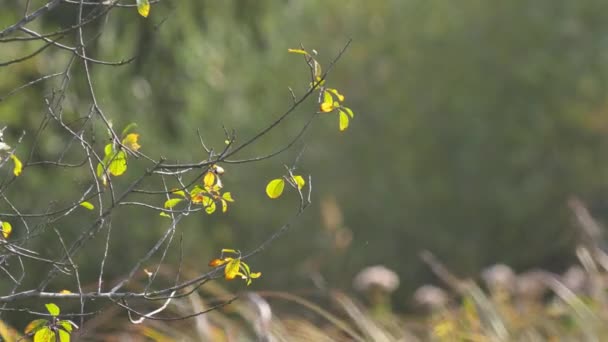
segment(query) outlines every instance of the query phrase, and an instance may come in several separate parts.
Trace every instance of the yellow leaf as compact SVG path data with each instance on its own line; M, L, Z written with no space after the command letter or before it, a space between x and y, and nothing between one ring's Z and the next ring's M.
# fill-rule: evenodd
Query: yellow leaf
M13 172L15 176L19 176L21 174L23 165L22 166L22 162L19 159L15 154L11 154L10 157L13 161L14 165Z
M150 5L148 0L137 0L137 9L139 14L144 17L147 18L149 14L150 10Z
M51 327L43 327L36 332L34 336L34 342L54 342L56 341L56 337L54 332L49 328Z
M202 205L204 206L205 210L208 214L212 214L216 210L216 206L215 202L211 198L207 196L203 196L202 201Z
M323 95L323 101L320 106L321 111L326 113L334 110L334 103L333 98L329 92L324 90Z
M212 188L215 182L216 176L213 172L207 172L204 177L203 179L203 183L206 188Z
M59 293L62 294L71 294L72 292L66 289L61 290Z
M346 130L348 128L349 122L349 118L347 114L344 111L340 110L339 113L339 130L342 131Z
M306 55L308 54L305 50L301 49L290 49L292 48L288 49L288 52L291 53L301 54Z
M274 179L272 180L267 184L266 191L267 196L272 199L275 199L281 196L282 192L283 192L285 183L283 179L279 178L278 179Z
M184 191L183 190L173 189L172 188L171 193L185 198L186 196Z
M231 280L235 278L239 273L240 267L240 259L237 258L230 261L226 266L224 271L226 280Z
M350 108L346 107L342 107L343 110L347 112L350 117L352 118L354 117L354 113L353 112Z
M138 151L141 147L138 143L139 134L134 133L130 133L122 140L122 144L128 148L134 151Z
M4 221L0 221L1 225L2 235L6 240L11 235L12 229L12 225L8 222Z
M114 156L110 158L110 163L109 161L108 169L109 173L113 175L114 176L119 176L123 174L126 170L127 168L127 164L126 153L123 151L118 151Z
M222 196L223 199L229 202L234 202L234 201L233 197L232 197L230 192L225 192Z
M89 210L93 210L94 209L94 205L87 201L84 201L80 203L80 207L81 206Z
M172 208L183 200L182 198L173 198L168 200L164 203L164 207L167 209L171 209Z
M170 218L172 217L168 214L164 212L160 212L159 216Z
M338 99L338 101L343 102L345 98L341 93L339 93L337 89L331 88L327 88L327 92L328 91L334 94Z
M228 208L228 205L226 201L227 200L221 199L222 208L222 212L226 212Z
M296 184L298 188L298 189L302 189L306 183L303 177L299 175L295 175L293 178L293 179Z
M60 310L58 306L56 304L52 303L48 303L44 305L47 309L47 310L51 315L52 316L57 316L60 314Z

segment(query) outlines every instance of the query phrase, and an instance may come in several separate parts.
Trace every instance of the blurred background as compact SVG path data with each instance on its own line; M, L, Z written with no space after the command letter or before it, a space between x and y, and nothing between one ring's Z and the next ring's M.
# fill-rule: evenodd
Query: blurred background
M287 233L249 263L264 274L249 289L303 294L321 288L339 289L356 296L352 284L355 274L367 266L382 264L396 272L401 282L391 301L397 313L412 310L412 292L421 285L441 283L419 256L424 249L433 253L453 274L476 279L484 267L504 262L517 272L538 268L560 273L577 262L574 248L580 238L568 200L579 197L598 221L608 218L608 91L608 2L601 0L476 1L407 0L293 1L261 0L239 1L196 0L154 3L148 20L138 16L134 8L114 10L107 19L90 27L88 33L102 32L90 52L95 58L116 61L136 55L137 59L124 67L93 65L92 72L99 103L118 129L136 121L143 152L156 158L163 156L176 161L199 161L205 158L195 129L199 129L208 144L218 149L225 143L222 125L237 132L237 142L246 140L282 113L292 101L287 86L301 93L308 85L308 70L300 56L288 54L286 49L301 46L319 51L319 62L326 65L352 37L352 43L330 74L327 83L341 91L356 114L347 132L339 132L336 115L319 116L300 144L275 159L243 165L225 165L224 188L237 199L225 215L191 215L180 222L186 268L200 272L222 246L252 250L294 215L298 199L293 192L274 202L264 195L265 183L285 173L283 164L291 165L301 151L297 173L313 175L312 205ZM113 217L113 245L106 273L108 280L123 275L129 266L120 260L137 260L166 228L166 221L148 209L123 207ZM87 170L30 168L6 193L26 211L37 211L70 200L88 181ZM17 152L25 155L44 111L43 97L59 84L51 79L0 101L0 124L8 126L4 139L15 142L23 130L27 132ZM28 61L0 68L0 97L29 80L64 69L70 53L55 49ZM311 98L280 128L238 157L266 154L292 138L317 106ZM64 105L64 115L77 120L90 106L84 75L76 73ZM77 6L65 3L31 26L41 31L72 24ZM37 158L54 160L67 142L50 128ZM37 49L34 43L0 43L0 55L4 61ZM2 28L19 19L23 4L5 1L0 16ZM102 242L80 255L93 261L80 277L95 278ZM76 236L82 215L63 222ZM140 172L149 166L143 160L129 165ZM99 130L99 150L103 149L104 131ZM119 186L138 174L116 181ZM163 198L144 200L162 205Z

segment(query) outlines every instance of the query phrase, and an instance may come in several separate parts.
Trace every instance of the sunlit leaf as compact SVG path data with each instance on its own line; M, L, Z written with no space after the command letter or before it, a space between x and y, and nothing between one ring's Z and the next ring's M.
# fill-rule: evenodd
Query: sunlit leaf
M115 176L119 176L121 175L126 171L127 167L127 157L125 152L123 151L118 151L113 157L110 162L108 166L108 170L111 174Z
M51 327L43 327L36 332L34 336L34 342L56 342L56 338L55 333L49 328Z
M236 254L240 256L240 251L233 249L224 248L220 251L223 253L229 253Z
M227 211L228 207L227 201L223 199L221 199L222 208L222 212L226 213L225 212Z
M339 130L342 131L346 130L348 128L349 122L349 117L344 111L340 110L339 113Z
M284 189L285 181L281 178L277 178L279 179L274 179L270 181L267 185L266 189L266 193L269 198L274 199L280 197Z
M137 5L137 9L139 14L144 17L147 18L149 14L150 10L150 5L148 0L138 0L136 1Z
M169 199L164 203L164 207L167 209L171 209L172 208L176 205L184 200L185 199L179 198L171 198L173 199Z
M60 310L58 306L56 304L52 303L48 303L44 305L46 306L48 312L53 316L58 316L60 312Z
M2 236L6 239L8 239L11 234L12 230L12 225L8 222L4 221L0 221L1 222Z
M216 211L216 206L215 202L211 198L207 196L203 196L202 201L203 206L205 207L205 211L209 214L211 214Z
M62 290L58 293L63 294L69 294L73 293L69 290L65 289Z
M288 52L291 53L301 54L306 55L308 54L305 50L301 49L290 49L292 48L288 49Z
M240 269L240 264L241 260L238 258L232 260L226 265L225 272L225 279L227 280L231 280L235 278L238 274Z
M122 140L122 144L128 148L134 151L138 151L141 147L138 143L139 134L134 133L130 133Z
M25 334L29 334L37 330L41 327L48 323L48 320L44 319L37 319L32 321L25 327L24 332Z
M113 144L109 143L111 144L107 144L104 148L104 154L105 156L109 156L113 154Z
M59 321L59 324L65 331L70 332L73 330L73 326L70 323L70 322L63 320L65 321Z
M87 201L84 201L80 203L80 207L81 206L89 210L93 210L94 209L94 205L91 203Z
M352 118L354 117L354 113L353 112L350 108L346 107L342 107L343 110L347 112L350 117Z
M62 329L59 329L58 332L59 338L59 342L70 342L71 338L71 336L70 332L68 332Z
M295 175L293 178L293 179L296 184L298 188L298 189L302 189L305 185L306 183L303 177L299 175Z
M324 112L330 112L334 110L334 103L333 98L329 92L324 90L323 95L323 101L320 106L321 111Z
M230 202L234 202L234 200L231 194L231 192L226 192L222 194L222 198L227 201Z
M14 164L13 173L15 176L19 176L21 174L23 166L21 161L19 159L15 154L11 154L10 157L13 161Z
M97 166L96 173L97 171L97 176L101 178L104 172L104 165L102 163L98 163Z
M182 190L173 189L171 192L172 194L180 196L186 198L186 195L184 191Z
M168 214L164 212L160 212L159 216L170 218L172 217Z
M343 102L345 98L341 93L339 93L337 89L331 88L327 88L326 90L332 93L337 97L338 101Z
M216 176L213 172L208 172L204 175L203 182L203 183L206 188L210 188L215 184Z

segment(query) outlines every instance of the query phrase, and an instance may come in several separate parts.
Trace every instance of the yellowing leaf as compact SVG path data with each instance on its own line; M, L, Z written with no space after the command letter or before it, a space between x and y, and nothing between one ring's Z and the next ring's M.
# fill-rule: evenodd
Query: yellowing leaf
M111 174L115 176L119 176L123 174L126 170L127 168L127 164L126 153L123 151L118 151L110 160L110 162L108 166L108 170Z
M48 320L44 319L37 319L32 321L25 327L24 332L25 334L29 334L37 330L41 327L48 323Z
M84 201L80 203L80 207L81 206L89 210L93 210L94 209L94 205L87 201Z
M144 17L147 18L149 14L150 10L150 5L148 0L137 0L137 9L139 14Z
M234 202L234 198L233 200L232 196L230 192L225 192L222 196L223 199L229 202Z
M332 93L337 97L338 101L343 102L345 98L341 93L339 93L337 89L331 88L327 88L327 92L328 91Z
M324 90L323 95L323 101L320 106L321 111L324 112L330 112L334 110L334 103L333 98L329 92Z
M172 189L171 193L185 198L186 196L184 191L182 190Z
M4 221L0 221L1 225L2 235L6 240L11 235L12 229L12 225L8 222Z
M203 182L203 183L206 188L210 188L213 187L214 183L215 183L216 175L212 172L208 172L204 175Z
M60 327L58 331L59 337L59 342L70 342L71 338L72 325L67 321L59 321L58 323Z
M69 290L65 289L62 290L58 293L63 294L69 294L73 293Z
M339 130L342 131L346 130L348 128L349 124L349 118L347 114L344 111L340 110L339 113Z
M306 55L308 54L305 50L301 49L290 49L292 48L288 49L288 52L291 53L301 54Z
M354 116L354 114L350 108L346 107L342 107L343 110L347 112L350 117L353 118Z
M11 154L10 157L13 161L14 165L13 172L15 176L19 176L21 174L23 165L22 166L22 162L19 159L15 154Z
M43 327L36 332L34 336L34 342L56 342L56 338L55 333L49 328L51 327Z
M139 134L134 133L130 133L122 140L122 144L128 148L134 151L138 151L141 147L138 143Z
M105 156L109 156L113 154L113 144L109 143L111 144L107 144L104 148L104 154Z
M225 279L227 280L231 280L235 278L239 273L240 267L240 259L236 258L238 259L234 259L229 262L228 263L225 268Z
M60 312L60 310L58 306L56 304L52 303L48 303L44 305L46 306L48 312L53 316L58 316Z
M228 207L227 201L223 199L221 199L222 208L222 212L226 213L225 212L227 211Z
M296 184L298 188L298 189L302 189L306 183L303 177L299 175L295 175L293 178L293 179Z
M266 193L269 198L274 199L280 197L284 189L285 181L281 178L277 178L279 179L274 179L270 181L267 185L266 189Z
M160 212L159 216L170 218L172 217L168 214L164 212Z
M168 200L164 203L164 207L168 209L172 208L183 200L182 198L173 198Z
M202 204L205 208L205 210L208 214L212 214L216 210L216 206L215 202L211 198L207 196L203 196L202 200Z

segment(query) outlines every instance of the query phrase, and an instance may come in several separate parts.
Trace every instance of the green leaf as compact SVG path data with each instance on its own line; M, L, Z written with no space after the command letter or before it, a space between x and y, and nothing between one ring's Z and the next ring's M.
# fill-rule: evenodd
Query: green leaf
M279 179L274 179L269 182L266 187L266 193L269 198L274 199L280 197L284 189L285 181L281 178L277 178Z
M24 331L25 334L29 334L36 331L49 322L48 320L44 319L38 319L31 321L26 327Z
M301 54L306 55L308 54L305 50L301 49L290 49L292 48L288 49L288 52L291 53Z
M205 212L206 210L207 214L210 214L214 213L216 209L216 205L214 201L210 197L204 196L203 195L202 204L205 208Z
M172 217L168 214L164 212L160 212L159 216L170 218Z
M87 201L84 201L80 203L80 207L81 206L89 210L93 210L94 209L94 205Z
M340 110L339 113L339 130L342 131L346 130L348 128L349 124L349 117L344 111Z
M172 194L180 196L185 198L186 196L184 191L182 190L172 190Z
M168 200L164 203L164 207L168 209L172 208L179 203L185 199L182 198L173 198Z
M136 1L137 5L137 9L139 14L145 18L147 18L149 14L150 10L150 5L148 0L138 0Z
M293 179L296 184L298 188L298 189L302 189L306 183L303 177L299 175L295 175L293 178Z
M53 316L58 316L60 312L60 309L56 304L52 303L48 303L44 305L46 306L48 312Z
M97 175L100 179L101 178L104 172L104 164L102 163L98 163L97 168Z
M56 337L54 332L48 326L40 329L35 333L34 338L34 342L56 342Z
M126 153L123 151L118 151L111 159L111 160L108 166L108 170L111 174L115 176L119 176L123 174L126 170L127 168L127 164Z
M121 134L122 139L124 139L129 132L136 127L137 127L137 124L133 122L131 123L129 123L123 130Z

